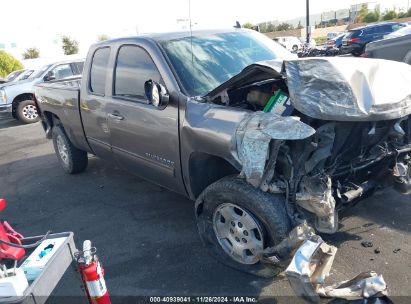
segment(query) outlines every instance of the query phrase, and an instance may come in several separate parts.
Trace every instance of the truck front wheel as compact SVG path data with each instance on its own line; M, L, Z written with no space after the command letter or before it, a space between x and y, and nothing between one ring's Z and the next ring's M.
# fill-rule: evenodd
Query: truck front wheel
M196 214L199 233L203 243L215 258L224 264L241 271L253 274L261 277L270 278L278 274L278 270L260 261L264 249L278 244L287 236L291 229L285 206L285 201L282 195L275 195L263 192L249 184L243 179L230 177L221 179L205 189L196 202Z
M75 147L71 142L67 136L64 130L60 125L55 125L52 130L52 135L55 152L65 172L69 174L73 174L82 172L86 169L88 162L87 152L81 150Z
M23 100L19 102L17 106L15 115L18 120L22 122L27 124L34 123L40 120L40 118L38 114L36 105L34 101L30 99L26 99L28 100Z

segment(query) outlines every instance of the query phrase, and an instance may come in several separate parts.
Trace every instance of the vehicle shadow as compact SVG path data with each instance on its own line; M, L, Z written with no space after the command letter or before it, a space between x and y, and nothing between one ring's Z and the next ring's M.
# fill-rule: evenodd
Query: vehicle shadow
M402 195L393 189L389 188L381 191L378 191L372 196L359 202L358 204L342 213L342 216L349 217L353 215L359 216L370 220L370 222L378 223L378 225L370 223L363 225L367 230L380 229L385 227L393 229L401 230L405 232L411 232L411 195Z
M0 129L3 129L11 127L23 125L22 123L17 120L13 118L8 116L0 115Z

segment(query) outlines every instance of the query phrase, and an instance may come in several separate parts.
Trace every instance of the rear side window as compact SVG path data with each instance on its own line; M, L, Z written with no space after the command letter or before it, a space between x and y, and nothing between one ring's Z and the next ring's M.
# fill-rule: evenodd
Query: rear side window
M349 31L347 35L346 34L345 38L355 38L359 36L360 36L360 35L362 32L362 30L357 30L355 31Z
M74 65L76 69L76 74L82 74L84 65L84 62L75 62Z
M136 46L126 45L121 47L118 53L115 72L114 95L129 98L146 100L144 85L147 80L153 80L157 82L162 83L160 74L157 68L151 58L145 50Z
M393 25L389 24L387 25L383 25L379 27L378 28L377 32L380 33L389 33L393 31L392 26Z
M61 64L63 65L59 65L53 68L51 71L54 72L55 78L57 80L58 80L73 76L73 72L71 68L70 64Z
M104 95L105 91L106 76L109 57L110 55L110 48L106 47L102 48L96 50L93 57L91 66L90 75L90 91L96 94L100 95Z
M366 35L372 34L374 33L378 33L378 27L368 27L364 28L362 32L364 33L359 36L361 36L365 34Z

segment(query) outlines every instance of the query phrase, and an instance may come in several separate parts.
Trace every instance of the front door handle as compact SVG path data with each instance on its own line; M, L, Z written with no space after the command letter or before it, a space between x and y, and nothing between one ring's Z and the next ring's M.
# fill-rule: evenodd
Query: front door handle
M118 115L120 114L111 113L107 115L109 116L109 117L116 120L124 120L124 116Z

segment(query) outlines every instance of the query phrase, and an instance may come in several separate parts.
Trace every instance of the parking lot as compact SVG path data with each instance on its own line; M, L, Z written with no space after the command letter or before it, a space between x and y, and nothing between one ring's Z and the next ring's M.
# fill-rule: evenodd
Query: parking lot
M117 300L138 296L248 296L276 298L280 303L290 301L294 303L293 292L285 279L265 280L237 272L218 263L208 255L197 234L192 202L181 196L132 175L98 158L90 157L87 172L77 175L66 175L60 167L50 141L46 140L40 124L22 125L11 119L0 118L0 196L7 199L8 205L2 216L24 235L38 235L50 230L55 232L74 231L77 247L81 246L83 240L90 239L98 249L98 254L105 267L107 285L111 295L120 296ZM334 282L350 278L362 271L373 270L383 275L389 287L389 293L396 303L408 303L411 296L411 201L409 196L402 196L391 190L386 190L366 200L342 214L341 230L333 236L324 236L325 240L339 248L329 281ZM68 272L55 291L56 295L72 296L81 295L79 280ZM373 247L365 248L360 244L364 239L373 242ZM60 303L57 297L48 302ZM381 249L379 255L374 252L375 248Z

